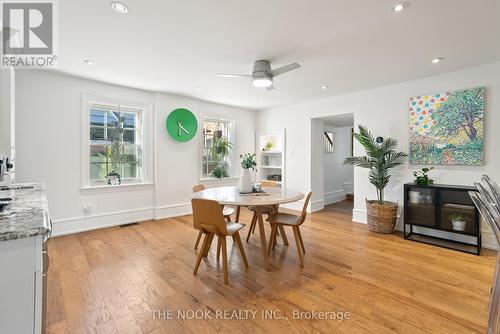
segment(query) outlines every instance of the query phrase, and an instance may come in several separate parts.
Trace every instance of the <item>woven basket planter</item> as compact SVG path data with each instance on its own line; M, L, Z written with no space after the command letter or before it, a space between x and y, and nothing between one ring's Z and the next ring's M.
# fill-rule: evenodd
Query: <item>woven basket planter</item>
M367 217L369 229L373 232L386 234L393 233L395 228L397 219L398 205L397 203L385 201L383 205L379 204L375 199L370 201L366 200L367 210Z

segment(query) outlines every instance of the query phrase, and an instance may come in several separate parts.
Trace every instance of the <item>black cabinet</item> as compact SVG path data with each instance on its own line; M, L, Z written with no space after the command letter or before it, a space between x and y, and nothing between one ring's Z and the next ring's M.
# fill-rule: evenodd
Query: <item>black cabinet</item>
M446 185L437 184L426 186L417 185L413 183L406 183L404 187L404 238L479 255L481 247L481 235L479 213L467 191L477 191L474 187Z

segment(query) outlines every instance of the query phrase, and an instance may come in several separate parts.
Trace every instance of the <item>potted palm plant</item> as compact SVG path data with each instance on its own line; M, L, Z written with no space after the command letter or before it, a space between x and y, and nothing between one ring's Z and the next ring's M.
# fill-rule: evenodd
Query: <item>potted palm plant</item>
M214 137L209 153L213 161L217 162L217 165L211 173L212 177L218 178L229 177L228 168L228 164L226 159L232 149L232 143L224 137L218 137L220 138Z
M407 155L405 152L396 152L397 140L393 138L388 138L379 142L373 136L366 127L359 125L359 132L353 135L364 148L366 152L367 156L353 156L345 159L344 164L347 164L369 169L369 180L375 187L377 191L377 200L366 200L368 224L370 230L379 233L393 233L396 224L398 204L393 202L385 201L384 194L384 190L388 184L391 176L390 169L403 164Z

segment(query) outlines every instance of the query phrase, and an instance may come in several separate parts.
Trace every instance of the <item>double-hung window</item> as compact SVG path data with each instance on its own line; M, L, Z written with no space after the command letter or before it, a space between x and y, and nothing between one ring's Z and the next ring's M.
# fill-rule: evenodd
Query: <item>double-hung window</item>
M202 138L202 151L201 178L207 178L216 177L220 178L232 176L233 158L234 157L233 150L234 138L232 122L228 120L221 120L221 119L205 117L203 121ZM227 155L223 154L218 154L217 146L219 142L219 147L222 140L229 142L229 150Z
M84 105L84 128L88 130L84 134L84 186L98 186L115 185L138 184L145 183L144 153L144 124L146 109L138 106L130 106L96 100L89 100Z

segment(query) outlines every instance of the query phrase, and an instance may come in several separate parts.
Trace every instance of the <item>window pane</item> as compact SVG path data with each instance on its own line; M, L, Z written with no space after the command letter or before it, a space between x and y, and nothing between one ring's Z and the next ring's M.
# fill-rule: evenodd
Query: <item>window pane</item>
M106 169L106 164L104 163L91 163L90 166L90 179L93 180L100 180L105 179L107 174Z
M123 140L126 142L131 143L135 143L135 137L136 135L135 130L131 130L125 129L123 135Z
M96 126L104 126L105 120L105 111L100 110L96 109L91 109L90 116L90 124Z
M117 125L117 123L120 119L120 113L116 111L110 112L109 110L107 113L107 125L112 127L116 127Z
M104 132L105 134L105 129L103 128L97 128L91 127L90 130L90 139L93 140L103 140L105 139Z
M90 148L90 162L93 163L101 162L102 163L106 162L107 150L107 146L105 145L91 145Z
M122 130L124 129L120 129L113 127L108 127L107 130L107 140L110 141L116 141L120 139L120 132L124 131Z
M123 113L124 119L124 127L127 128L136 128L136 114L132 113Z
M137 162L137 159L139 156L138 150L136 146L134 145L125 145L124 148L123 153L123 157L122 161L126 163Z
M124 173L123 174L123 178L137 178L137 165L134 163L125 163L123 166Z

